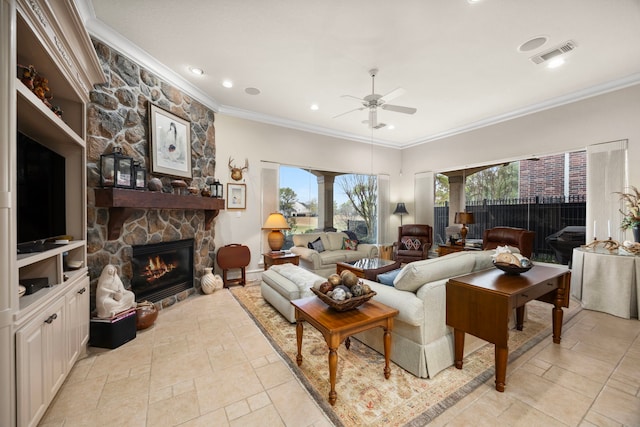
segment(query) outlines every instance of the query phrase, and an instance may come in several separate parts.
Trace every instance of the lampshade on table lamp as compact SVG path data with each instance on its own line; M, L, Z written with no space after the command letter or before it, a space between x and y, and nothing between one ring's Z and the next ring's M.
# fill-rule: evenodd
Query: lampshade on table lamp
M401 227L402 225L402 219L403 215L408 214L408 212L406 208L404 203L397 203L397 205L393 213L393 214L397 214L400 215L401 219Z
M271 213L264 224L261 230L270 230L270 233L268 235L268 244L272 251L280 251L284 243L285 239L284 234L279 230L286 230L291 229L287 222L284 216L280 213Z
M462 224L462 227L460 231L461 236L462 240L462 245L464 246L466 241L466 237L468 230L465 225L468 224L474 224L475 222L473 213L463 212L457 212L455 215L454 223L458 224Z

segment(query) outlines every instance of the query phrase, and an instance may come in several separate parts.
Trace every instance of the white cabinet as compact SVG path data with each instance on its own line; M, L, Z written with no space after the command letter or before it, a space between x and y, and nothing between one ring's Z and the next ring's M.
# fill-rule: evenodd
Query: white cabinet
M67 372L65 324L65 298L59 298L45 311L31 321L16 333L16 379L19 392L17 396L18 418L18 426L29 426L36 425L63 381Z
M0 426L16 427L36 425L77 359L86 348L89 328L89 279L86 264L86 216L86 107L92 85L106 81L96 54L73 1L59 0L0 0L0 104L0 172L0 244L0 397ZM69 244L38 253L17 254L17 132L27 135L64 158L64 186L65 232L71 239ZM60 118L18 78L16 64L33 65L41 76L47 78L56 104L64 111ZM49 286L30 295L18 296L19 280L45 277ZM81 266L75 270L67 269L69 260L74 267Z

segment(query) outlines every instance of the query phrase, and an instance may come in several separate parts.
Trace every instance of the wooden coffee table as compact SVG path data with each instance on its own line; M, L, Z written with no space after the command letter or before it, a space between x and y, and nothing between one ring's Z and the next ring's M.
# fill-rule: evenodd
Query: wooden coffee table
M307 298L290 301L295 308L297 347L297 354L296 361L299 367L303 361L302 353L303 325L305 320L323 334L329 349L328 357L330 381L329 404L334 405L337 399L335 388L338 356L337 350L341 342L345 341L345 345L348 349L350 344L349 337L354 334L376 327L382 327L384 331L384 354L385 360L384 375L387 380L390 376L391 332L393 328L393 318L398 314L397 310L375 301L371 300L354 309L342 312L334 310L315 296Z
M563 315L562 307L569 307L570 283L570 271L565 269L537 265L527 272L520 275L508 275L495 268L481 271L449 279L446 285L446 323L454 328L455 367L462 370L465 332L495 344L495 369L496 373L495 388L500 392L504 391L506 383L506 372L508 357L509 319L516 308L516 328L522 331L525 304L534 299L554 304L552 311L553 343L560 344Z
M352 271L357 277L375 281L378 274L380 274L400 268L401 264L400 261L390 260L379 258L365 258L357 261L349 262L337 262L336 267L336 271L339 275L344 270Z

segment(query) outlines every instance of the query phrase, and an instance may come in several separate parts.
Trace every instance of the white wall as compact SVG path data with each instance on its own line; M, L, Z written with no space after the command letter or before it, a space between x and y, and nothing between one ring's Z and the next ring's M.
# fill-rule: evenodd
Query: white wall
M216 131L216 176L225 186L225 198L227 182L232 182L227 165L230 156L235 164L243 165L246 157L249 161L249 171L243 175L247 188L247 209L239 211L221 211L215 221L215 241L216 249L231 243L239 243L249 246L251 253L251 262L247 270L250 278L262 270L262 255L266 231L262 231L261 186L261 161L265 161L330 171L370 174L388 174L391 178L391 201L394 207L397 200L392 196L398 192L392 184L397 181L400 168L400 150L373 145L373 162L371 145L324 136L217 114L215 123ZM399 218L391 217L387 232L399 224Z

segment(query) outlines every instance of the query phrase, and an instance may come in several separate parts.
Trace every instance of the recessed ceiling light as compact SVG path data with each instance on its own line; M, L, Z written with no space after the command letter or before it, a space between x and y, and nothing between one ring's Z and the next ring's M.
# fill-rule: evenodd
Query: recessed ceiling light
M478 3L482 0L467 0L469 2L467 3L473 4Z
M388 125L387 128L389 130L394 130L395 128L395 126L393 125Z
M233 86L233 82L230 80L226 79L222 81L222 86L226 88L232 88Z
M310 107L311 110L315 111L319 110L319 106L316 104L312 104Z
M536 49L544 45L548 41L548 37L544 36L537 36L521 44L518 48L518 52L528 52Z
M547 67L548 68L552 69L555 68L562 66L565 62L564 58L560 57L555 57L557 58L552 59L548 62Z
M200 68L194 67L189 67L189 70L194 74L198 75L202 75L204 74L204 70Z
M246 93L250 95L257 95L261 93L259 89L251 87L249 87L245 89L245 93Z

